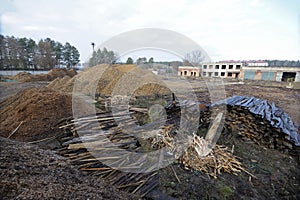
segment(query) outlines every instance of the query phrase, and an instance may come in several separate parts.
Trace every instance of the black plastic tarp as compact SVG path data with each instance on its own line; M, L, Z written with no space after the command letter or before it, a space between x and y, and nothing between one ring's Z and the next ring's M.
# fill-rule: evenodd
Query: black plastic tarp
M296 146L300 146L300 137L298 133L297 134L296 129L291 119L286 112L285 112L280 108L276 107L274 103L270 103L265 100L253 97L241 96L233 96L231 97L217 102L211 105L211 107L224 104L231 106L240 106L249 110L250 112L263 118L270 122L270 123L273 127L281 129L284 134L286 134L286 139L293 142Z

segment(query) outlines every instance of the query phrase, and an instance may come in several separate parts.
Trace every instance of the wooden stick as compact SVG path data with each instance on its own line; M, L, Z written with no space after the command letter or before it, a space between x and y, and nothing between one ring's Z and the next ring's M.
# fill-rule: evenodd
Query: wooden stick
M110 169L112 168L106 167L102 167L98 168L82 168L79 170L88 171L101 171Z
M56 138L58 136L56 135L53 136L48 138L46 138L39 140L28 142L26 143L29 144L33 144L45 141L50 140L52 140Z
M244 168L240 167L239 169L240 169L252 177L256 179L257 179L257 177L246 170Z
M176 173L172 165L170 165L173 172L178 182L181 183L181 182Z
M7 138L8 139L17 131L23 122L22 120L19 125L17 127Z

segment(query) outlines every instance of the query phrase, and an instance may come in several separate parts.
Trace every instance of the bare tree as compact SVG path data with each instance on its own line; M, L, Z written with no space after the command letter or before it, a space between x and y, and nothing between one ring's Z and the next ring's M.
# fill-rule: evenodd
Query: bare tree
M191 52L186 54L184 58L183 63L185 65L191 65L197 67L195 66L200 66L200 64L205 58L204 54L199 50L193 50L195 51L191 51Z

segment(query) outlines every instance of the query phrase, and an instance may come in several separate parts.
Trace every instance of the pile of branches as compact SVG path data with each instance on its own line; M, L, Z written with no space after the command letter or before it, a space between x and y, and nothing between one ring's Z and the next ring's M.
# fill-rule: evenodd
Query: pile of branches
M241 162L239 160L233 153L233 149L230 150L226 147L220 145L216 145L212 149L208 141L203 138L196 135L188 136L186 149L179 148L174 140L173 134L170 133L170 126L166 127L155 136L148 139L154 149L160 149L166 147L172 150L172 152L180 163L183 164L186 169L196 170L204 173L214 178L215 178L223 172L231 174L237 175L243 171L249 174L243 167Z
M186 151L180 158L180 161L186 168L195 170L200 171L211 176L212 177L217 178L217 175L219 175L223 172L231 174L237 175L243 171L247 173L249 173L243 168L242 164L235 155L234 156L232 151L231 151L226 147L218 145L216 145L212 151L206 156L199 156L199 155L196 150L195 146L191 145Z

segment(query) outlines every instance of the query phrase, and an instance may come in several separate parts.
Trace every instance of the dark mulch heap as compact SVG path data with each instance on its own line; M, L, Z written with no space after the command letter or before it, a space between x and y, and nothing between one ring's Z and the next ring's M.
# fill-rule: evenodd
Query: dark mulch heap
M56 154L52 151L44 150L39 147L5 139L0 136L0 199L138 199L137 197L120 191L104 182L99 177L91 176L85 174L74 167L64 158Z

